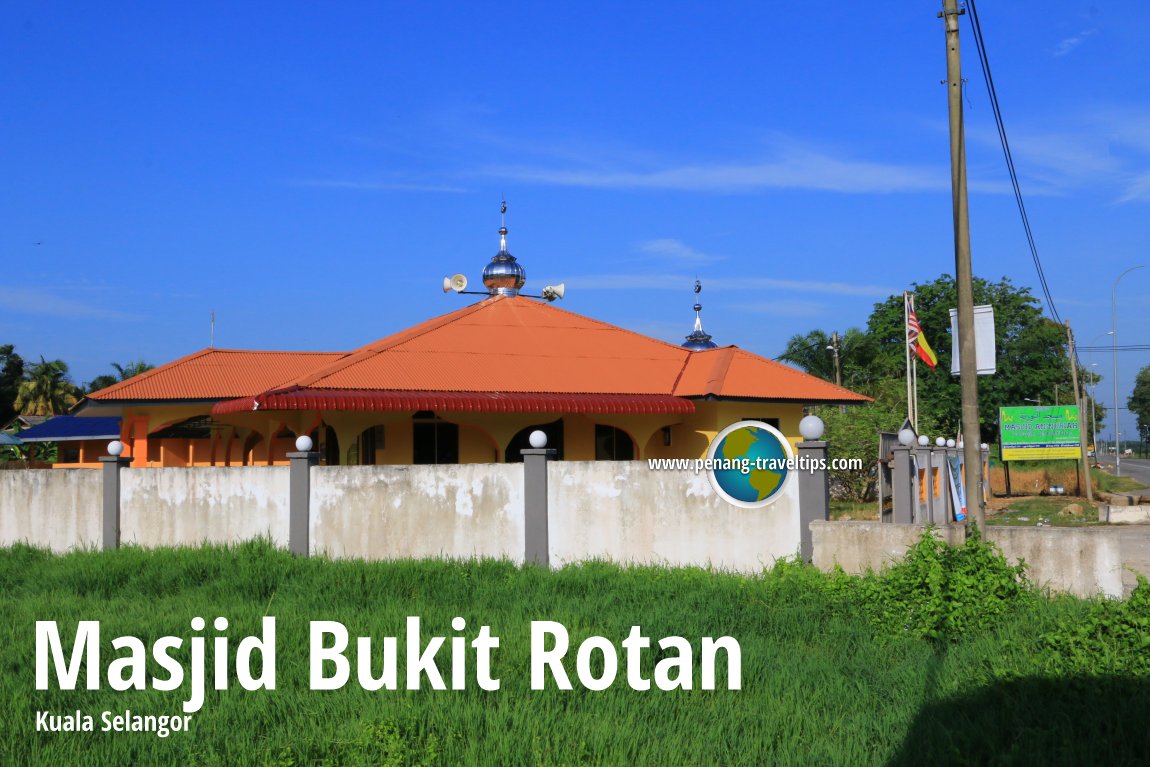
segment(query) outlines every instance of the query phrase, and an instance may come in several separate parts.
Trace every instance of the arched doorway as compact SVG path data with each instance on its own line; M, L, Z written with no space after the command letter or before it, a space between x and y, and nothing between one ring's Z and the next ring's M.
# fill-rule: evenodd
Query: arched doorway
M504 459L505 463L522 462L521 450L531 448L529 440L530 434L536 430L542 430L547 436L547 448L556 450L556 460L564 460L564 424L562 418L550 423L533 425L520 430L509 442L505 452Z
M313 430L310 435L313 441L314 449L320 453L321 459L321 465L335 466L341 464L338 438L334 429L330 425L322 424L318 428Z

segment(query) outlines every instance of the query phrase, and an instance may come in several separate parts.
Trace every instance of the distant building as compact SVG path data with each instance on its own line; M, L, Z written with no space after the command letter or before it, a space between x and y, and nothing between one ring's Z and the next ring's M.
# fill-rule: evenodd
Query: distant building
M119 438L121 431L119 417L81 417L63 415L59 416L23 417L36 419L36 423L17 434L18 443L24 445L43 443L55 443L57 447L57 458L53 466L70 468L99 466L99 457L107 454L106 447L110 440Z
M805 404L863 404L867 397L732 346L720 347L703 330L697 301L695 329L681 347L567 311L519 293L526 280L523 268L506 249L506 229L501 229L501 249L484 270L485 299L393 334L351 352L288 352L205 349L86 396L75 413L121 416L120 435L135 466L267 465L284 463L297 435L310 434L326 464L407 464L517 461L531 431L542 428L562 460L628 460L653 457L701 457L716 433L737 420L752 418L771 423L796 440Z

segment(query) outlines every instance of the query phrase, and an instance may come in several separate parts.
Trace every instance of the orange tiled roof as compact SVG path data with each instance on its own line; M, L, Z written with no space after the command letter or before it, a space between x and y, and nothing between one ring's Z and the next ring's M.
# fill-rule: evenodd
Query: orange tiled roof
M325 402L384 393L396 402L404 399L403 393L436 392L567 395L654 395L685 398L716 397L807 402L862 403L869 398L732 346L695 352L528 298L495 296L401 331L349 353L305 353L204 350L89 396L94 400L257 398L270 404L269 396L291 390L291 401L310 401L305 392L330 393ZM227 411L254 406L230 402Z
M528 298L496 296L415 326L375 342L296 379L288 385L310 390L354 390L575 393L582 394L655 394L688 397L711 396L811 402L866 402L867 398L787 366L733 347L695 352Z
M869 398L778 362L764 358L733 346L693 352L686 362L683 372L672 391L676 396L687 397L716 396L735 398L752 398L809 402L867 402Z
M250 396L280 385L346 355L342 352L293 352L204 349L88 395L88 399L97 401L146 400L209 400Z
M688 355L687 350L528 298L496 296L381 339L292 382L294 386L329 389L367 389L499 392L611 393L669 393Z

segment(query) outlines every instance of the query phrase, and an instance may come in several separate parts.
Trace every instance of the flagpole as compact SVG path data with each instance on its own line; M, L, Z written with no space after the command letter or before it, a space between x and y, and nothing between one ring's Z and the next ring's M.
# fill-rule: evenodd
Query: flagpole
M913 424L916 434L919 430L918 417L917 380L917 363L914 355L910 355L908 350L908 356L910 360L913 384L914 414L914 419ZM915 307L913 294L909 294L910 311L917 316ZM916 345L919 341L922 334L921 326L919 326L919 337L915 338Z
M911 376L912 372L910 353L910 331L908 297L908 292L904 291L904 350L906 370L907 390L907 419L915 429L917 431L915 424L915 415L913 411L912 386Z

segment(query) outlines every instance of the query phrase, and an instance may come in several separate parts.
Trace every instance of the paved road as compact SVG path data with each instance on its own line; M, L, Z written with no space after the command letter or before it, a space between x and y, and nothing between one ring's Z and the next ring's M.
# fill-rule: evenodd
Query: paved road
M1121 470L1122 476L1134 478L1150 488L1150 460L1142 459L1123 458L1121 462ZM1100 462L1109 472L1113 473L1114 465L1114 459L1110 456L1103 456Z

